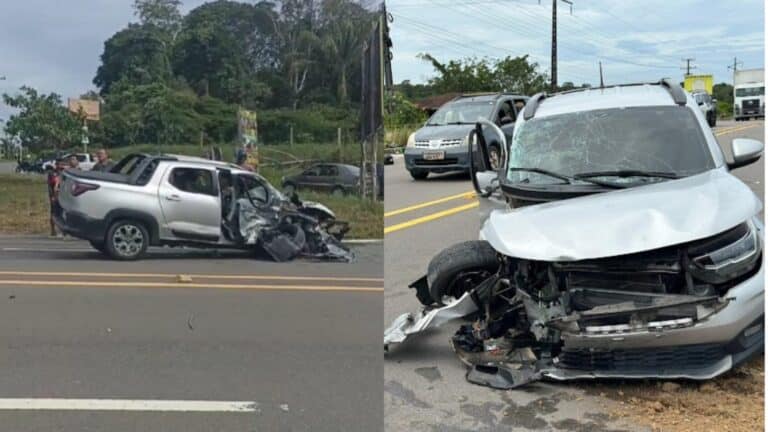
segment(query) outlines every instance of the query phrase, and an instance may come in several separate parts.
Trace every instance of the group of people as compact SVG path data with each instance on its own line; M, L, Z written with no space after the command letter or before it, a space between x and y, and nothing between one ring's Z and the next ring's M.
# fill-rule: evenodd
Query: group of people
M50 205L50 222L51 236L62 236L58 231L54 221L54 216L59 216L61 213L61 207L58 200L60 187L62 178L62 174L66 169L75 170L80 170L80 163L76 155L73 154L65 158L61 157L56 159L54 169L48 171L47 180L48 190L48 194ZM99 149L95 154L95 160L97 161L91 169L93 171L106 172L110 171L114 164L107 153L106 149Z

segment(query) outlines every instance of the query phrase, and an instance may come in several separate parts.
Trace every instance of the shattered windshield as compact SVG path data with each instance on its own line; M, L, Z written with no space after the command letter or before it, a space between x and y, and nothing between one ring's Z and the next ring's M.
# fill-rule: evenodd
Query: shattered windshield
M489 118L492 108L492 101L455 101L447 104L440 108L429 120L427 126L439 126L451 124L473 124L481 118Z
M659 106L596 110L563 114L529 120L520 125L515 132L510 150L507 176L507 180L512 183L549 184L562 182L551 176L518 169L523 168L536 168L571 177L579 174L627 170L670 173L680 176L697 174L714 168L715 164L705 138L691 109L674 106ZM656 181L661 179L632 177L619 179L610 178L611 181Z

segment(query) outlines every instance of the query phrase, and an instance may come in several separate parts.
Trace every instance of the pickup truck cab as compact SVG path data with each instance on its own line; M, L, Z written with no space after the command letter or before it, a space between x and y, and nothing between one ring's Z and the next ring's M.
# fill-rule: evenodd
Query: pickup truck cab
M298 225L297 220L328 224L334 221L335 215L329 209L317 203L290 201L265 179L257 174L243 170L232 164L193 157L175 155L153 156L142 154L134 154L125 157L108 172L69 170L64 171L59 199L63 212L55 221L63 232L89 241L93 247L116 259L129 260L140 258L150 245L185 245L220 248L232 247L245 249L258 245L285 258L286 245L272 245L276 250L270 250L267 242L279 238L287 216L293 220L288 224ZM288 230L298 236L298 230ZM293 243L302 243L291 237ZM337 235L339 241L343 232Z

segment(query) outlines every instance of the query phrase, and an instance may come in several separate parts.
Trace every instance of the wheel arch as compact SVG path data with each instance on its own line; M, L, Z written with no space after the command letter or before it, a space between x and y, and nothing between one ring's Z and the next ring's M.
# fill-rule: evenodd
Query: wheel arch
M144 224L150 236L150 245L157 245L160 243L159 232L159 224L155 217L145 212L131 209L113 209L105 216L105 228L108 230L111 225L116 221L126 219L135 220Z

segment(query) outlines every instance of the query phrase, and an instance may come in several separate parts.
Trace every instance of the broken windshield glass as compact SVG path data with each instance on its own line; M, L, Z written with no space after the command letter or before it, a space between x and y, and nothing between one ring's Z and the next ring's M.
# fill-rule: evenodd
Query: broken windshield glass
M670 173L680 177L697 174L714 168L715 164L702 131L692 111L684 107L669 106L584 111L532 119L520 125L514 136L510 150L507 180L514 183L549 184L560 181L547 175L515 170L514 167L534 167L571 177L583 173L626 171L624 170ZM664 178L650 180L658 181Z

